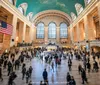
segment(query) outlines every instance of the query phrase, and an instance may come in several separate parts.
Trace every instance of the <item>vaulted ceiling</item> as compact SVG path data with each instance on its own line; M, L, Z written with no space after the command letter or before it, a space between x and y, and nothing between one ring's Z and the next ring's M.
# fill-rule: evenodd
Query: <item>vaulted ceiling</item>
M66 13L70 15L71 11L72 12L76 14L75 4L78 3L82 5L84 9L85 4L84 1L85 0L17 0L16 6L17 8L20 4L25 3L29 4L28 5L28 7L25 15L26 15L31 12L33 12L33 15L35 15L40 12L47 10L59 10Z

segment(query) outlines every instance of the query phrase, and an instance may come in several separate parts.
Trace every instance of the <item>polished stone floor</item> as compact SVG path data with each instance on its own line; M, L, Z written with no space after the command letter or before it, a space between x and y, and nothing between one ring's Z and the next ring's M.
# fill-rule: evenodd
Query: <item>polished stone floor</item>
M54 69L54 73L52 70L50 66L51 65L46 64L39 59L37 58L33 58L31 62L27 60L24 62L26 62L27 68L28 69L31 64L33 68L32 79L31 79L33 83L33 85L39 85L39 82L44 79L42 77L42 73L44 69L45 68L46 68L48 73L49 85L66 85L66 77L68 70L69 72L67 64L67 60L63 60L62 58L62 62L61 65L60 65L56 68ZM81 77L78 73L77 67L78 69L78 65L79 63L83 64L82 63L81 61L78 61L74 59L73 60L72 72L69 73L73 76L74 76L74 77L76 81L76 85L82 85ZM89 75L87 72L87 76L89 84L85 84L88 85L100 85L100 72L96 73L97 72L91 72ZM29 85L27 84L26 84L25 80L22 80L21 70L21 66L19 71L18 69L16 72L18 76L15 81L16 85ZM3 75L4 81L2 82L0 82L0 85L7 85L8 78L7 75L7 71L5 70L3 71Z

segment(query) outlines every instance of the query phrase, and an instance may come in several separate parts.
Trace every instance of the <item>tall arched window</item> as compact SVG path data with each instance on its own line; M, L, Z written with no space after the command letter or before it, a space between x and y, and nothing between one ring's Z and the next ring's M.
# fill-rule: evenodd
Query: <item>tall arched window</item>
M68 32L67 25L65 23L61 23L60 26L60 38L67 38Z
M48 37L51 38L56 38L56 24L52 22L49 24L48 35Z
M78 16L83 10L83 6L81 4L77 3L76 2L75 6L77 13Z
M39 23L37 26L37 35L36 33L38 39L39 37L40 39L44 38L44 24L43 23Z

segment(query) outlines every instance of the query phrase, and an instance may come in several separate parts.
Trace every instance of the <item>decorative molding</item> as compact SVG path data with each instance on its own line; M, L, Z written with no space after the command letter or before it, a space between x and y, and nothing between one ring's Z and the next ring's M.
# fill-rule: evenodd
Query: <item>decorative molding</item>
M56 17L58 17L64 19L68 25L69 26L72 22L72 21L71 17L67 14L66 14L63 12L56 10L49 10L41 12L34 16L33 21L36 25L39 21L40 20L44 18L50 18L51 16Z

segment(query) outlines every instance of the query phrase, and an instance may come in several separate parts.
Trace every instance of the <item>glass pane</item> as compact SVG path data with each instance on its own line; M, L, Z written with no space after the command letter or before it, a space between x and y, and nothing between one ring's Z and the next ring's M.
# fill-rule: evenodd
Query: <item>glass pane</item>
M64 23L63 22L60 26L60 38L67 38L67 25Z
M37 26L37 38L44 38L44 24L43 23L39 23Z
M50 23L49 26L48 30L48 34L49 38L56 38L56 27L55 23Z

